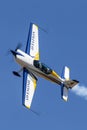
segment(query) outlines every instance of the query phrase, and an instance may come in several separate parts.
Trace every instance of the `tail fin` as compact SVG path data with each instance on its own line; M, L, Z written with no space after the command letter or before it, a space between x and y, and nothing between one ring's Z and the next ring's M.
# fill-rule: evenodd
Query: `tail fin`
M61 78L62 77L65 81L66 79L66 81L70 79L70 69L66 66L65 66L62 72Z
M65 85L64 82L61 86L61 98L65 101L69 100L68 99L68 89ZM70 69L66 66L65 66L62 73L61 78L65 81L69 81L70 79Z

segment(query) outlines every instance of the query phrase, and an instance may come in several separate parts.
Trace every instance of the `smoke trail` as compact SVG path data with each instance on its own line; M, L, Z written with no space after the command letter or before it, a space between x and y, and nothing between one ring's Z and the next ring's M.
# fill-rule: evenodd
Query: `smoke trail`
M80 85L76 85L76 86L72 88L72 92L73 92L77 95L81 97L82 97L87 100L87 86L86 88L83 84L82 86Z

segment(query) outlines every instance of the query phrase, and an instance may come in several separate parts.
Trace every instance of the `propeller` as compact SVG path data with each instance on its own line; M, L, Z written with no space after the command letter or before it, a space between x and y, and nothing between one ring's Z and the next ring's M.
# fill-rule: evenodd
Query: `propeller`
M13 50L14 52L15 51L16 52L18 48L19 50L22 46L22 43L18 43L18 44L15 49L16 50ZM12 48L11 50L10 47L6 53L6 55L8 55L12 54L12 50Z
M22 45L23 44L19 43L18 44L15 49L16 50L9 49L8 55L9 54L14 54L12 55L16 56L16 51L22 47Z
M16 52L18 48L19 50L22 46L21 42L20 44L19 42L15 49Z
M18 44L15 49L16 50L8 49L6 56L7 55L13 54L16 58L17 51L16 53L17 49L19 49L22 47L22 43L18 43ZM18 71L12 71L13 75L20 77L22 76L19 74L22 70L21 68L21 70L17 72Z

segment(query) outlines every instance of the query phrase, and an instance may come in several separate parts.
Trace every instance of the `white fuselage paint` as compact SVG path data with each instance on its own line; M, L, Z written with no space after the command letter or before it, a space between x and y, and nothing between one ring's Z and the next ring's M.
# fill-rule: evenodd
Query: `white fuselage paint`
M18 64L19 64L24 68L25 68L37 76L42 77L46 79L51 81L60 85L60 84L62 81L62 79L54 76L51 74L48 75L43 72L37 68L33 65L34 59L35 58L33 58L24 52L18 49L17 52L19 54L17 54L15 59Z

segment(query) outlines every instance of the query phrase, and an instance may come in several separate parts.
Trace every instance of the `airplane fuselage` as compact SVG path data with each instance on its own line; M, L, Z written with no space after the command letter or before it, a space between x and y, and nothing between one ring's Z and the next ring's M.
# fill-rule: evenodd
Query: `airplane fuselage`
M61 85L62 81L61 77L53 70L51 69L47 66L39 61L34 60L34 58L33 58L24 52L18 49L16 53L15 59L17 63L21 65L23 69L24 68L25 68L30 72L31 72L35 75L46 79L58 84Z

